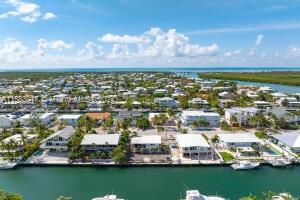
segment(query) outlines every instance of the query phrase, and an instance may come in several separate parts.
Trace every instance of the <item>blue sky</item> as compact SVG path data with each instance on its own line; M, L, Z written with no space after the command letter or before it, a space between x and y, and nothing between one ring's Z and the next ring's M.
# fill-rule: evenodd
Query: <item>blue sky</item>
M199 0L60 0L0 0L0 68L9 68L68 67L140 67L162 66L166 67L187 66L273 66L300 66L300 0L263 0L259 1L239 0L211 0L207 1Z

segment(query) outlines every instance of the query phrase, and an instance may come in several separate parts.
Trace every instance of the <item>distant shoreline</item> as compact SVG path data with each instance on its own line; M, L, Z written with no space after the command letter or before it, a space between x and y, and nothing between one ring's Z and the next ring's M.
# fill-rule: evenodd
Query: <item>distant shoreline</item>
M286 71L281 71L259 72L212 72L202 73L198 76L202 78L215 79L229 80L236 81L244 81L255 82L268 83L285 85L296 86L300 86L300 71L290 71L284 70Z
M90 72L176 72L195 72L193 73L202 72L259 72L282 71L300 71L300 66L298 67L132 67L98 68L30 68L26 69L22 68L14 69L4 69L0 70L0 73L7 72L72 72L76 73L83 72L81 73Z

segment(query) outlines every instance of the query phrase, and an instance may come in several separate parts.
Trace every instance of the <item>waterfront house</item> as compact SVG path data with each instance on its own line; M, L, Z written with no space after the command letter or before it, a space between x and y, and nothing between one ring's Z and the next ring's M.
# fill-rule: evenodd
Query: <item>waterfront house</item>
M120 134L86 134L88 135L84 135L83 139L80 144L83 149L87 152L103 151L107 152L111 151L115 148L116 148L119 143L120 138Z
M267 86L260 86L258 90L259 91L266 92L264 93L269 93L273 91L273 89L271 87Z
M233 126L238 126L247 125L250 118L256 115L259 111L257 108L251 107L236 107L229 109L225 109L225 121Z
M82 115L74 114L69 114L65 115L62 115L58 117L58 120L62 122L67 122L65 123L70 126L74 126L78 123L77 122L81 116Z
M164 106L170 108L178 108L179 106L179 102L173 99L174 98L166 97L162 97L160 98L156 98L154 99L154 103L156 103L160 105L160 106Z
M273 107L272 109L268 110L268 114L269 113L273 114L276 118L281 119L282 119L288 123L293 123L298 122L300 121L300 117L291 113L280 107Z
M104 112L102 113L86 113L86 115L85 116L95 121L96 121L97 125L99 125L103 122L107 120L110 116L110 113L108 112Z
M0 118L0 128L10 128L12 127L14 122L16 121L9 116L5 115L1 115Z
M118 119L123 118L136 117L140 117L144 114L142 112L136 111L130 111L122 110L118 112L118 116L117 117Z
M258 138L253 134L243 133L239 133L237 134L218 134L219 140L219 145L223 148L228 150L232 150L233 149L237 150L238 155L243 156L258 156L258 152L257 151L262 145L262 140Z
M40 148L45 150L56 151L66 151L68 150L68 146L67 145L70 139L75 133L76 130L72 127L69 126L65 128L50 135L50 136L43 140L41 142Z
M181 134L175 136L179 151L182 157L192 158L205 159L211 159L212 157L212 148L203 136L199 134Z
M215 127L219 125L220 117L221 116L217 113L212 112L196 111L191 111L185 110L184 112L183 110L180 118L183 124L186 125L190 125L195 121L199 120L203 120L208 122L210 127Z
M280 98L277 102L279 106L280 105L287 108L288 109L299 109L300 107L300 101L297 101L299 100L295 97L284 97ZM286 104L288 105L283 105L286 100Z
M0 115L0 128L11 128L15 122L21 118L21 117L25 115L23 112L18 111L5 115Z
M245 133L237 133L235 134L218 134L219 140L222 147L226 149L236 148L243 147L251 147L255 145L260 145L262 142L262 140L258 138L253 134Z
M273 135L273 137L279 145L283 147L288 148L293 151L299 154L300 152L300 132L298 131L292 131L290 132L286 132L279 134Z
M140 136L131 138L131 145L134 147L135 151L151 152L154 150L158 149L161 144L161 136L157 135L148 135L144 136Z
M27 126L31 126L33 121L35 120L40 122L45 125L49 125L50 124L53 119L54 121L55 115L55 113L45 113L39 116L32 116L31 114L27 114L19 118L19 122L20 121L22 125Z
M29 143L33 142L37 135L31 134L17 134L13 135L4 139L2 142L2 143L4 146L10 144L12 144L11 149L3 149L2 148L1 153L4 153L8 151L12 153L15 152L20 152L24 150L24 142L29 142Z
M276 99L284 98L288 96L287 95L283 93L277 92L273 93L270 94Z

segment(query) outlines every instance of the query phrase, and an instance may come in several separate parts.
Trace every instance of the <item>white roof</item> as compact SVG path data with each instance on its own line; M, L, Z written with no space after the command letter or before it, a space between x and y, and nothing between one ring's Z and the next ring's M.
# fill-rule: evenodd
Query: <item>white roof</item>
M77 119L82 115L78 115L74 114L75 115L69 114L71 115L62 115L57 118L60 119Z
M52 134L45 139L41 141L43 142L40 143L44 143L44 142L57 136L67 139L72 138L70 137L74 135L76 131L73 127L69 126L67 126L67 127Z
M251 107L234 107L230 109L225 109L226 112L235 113L244 112L257 113L259 110L257 108Z
M53 115L55 115L55 113L46 113L42 114L39 118L42 119L49 117Z
M186 147L192 147L196 146L205 147L210 147L210 146L203 136L199 134L179 134L181 135L176 135L176 140L178 144L181 148Z
M283 93L277 92L275 93L271 93L272 96L277 97L286 97L287 95Z
M11 141L13 141L19 145L23 145L22 136L22 134L17 134L13 135L9 137L4 139L3 142L4 143L6 144L10 142ZM30 140L36 137L37 137L37 135L31 134L24 134L24 138L27 138L25 139Z
M148 119L151 119L155 117L155 116L159 116L159 115L163 114L168 117L169 117L168 113L149 113Z
M191 111L185 110L187 111L182 111L182 115L185 116L221 116L217 113L212 112L196 111Z
M167 89L155 89L155 92L162 92L169 91Z
M59 95L55 95L52 97L57 98L61 98L69 96L66 94L57 94Z
M300 132L294 132L296 131L289 133L285 133L272 136L281 142L287 145L287 146L295 148L300 147Z
M19 118L21 119L30 119L31 118L31 114L26 114L23 116Z
M270 102L264 101L254 101L255 104L270 104Z
M258 138L253 134L245 133L238 134L240 133L236 134L218 134L220 140L226 143L258 143L262 142L262 140Z
M148 136L133 137L131 140L131 144L161 144L161 136L155 135L146 135Z
M84 135L84 137L81 143L81 145L89 145L93 144L98 145L107 145L105 144L112 145L118 145L120 137L120 134L86 134L88 135Z

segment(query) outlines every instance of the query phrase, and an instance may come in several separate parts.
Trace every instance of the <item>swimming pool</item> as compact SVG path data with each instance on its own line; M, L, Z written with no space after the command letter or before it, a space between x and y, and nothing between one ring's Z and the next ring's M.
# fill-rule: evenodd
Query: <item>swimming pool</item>
M268 154L271 155L281 155L281 153L272 147L271 146L267 146L263 148L265 149L263 151Z

